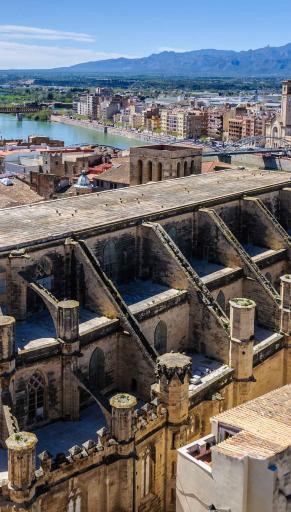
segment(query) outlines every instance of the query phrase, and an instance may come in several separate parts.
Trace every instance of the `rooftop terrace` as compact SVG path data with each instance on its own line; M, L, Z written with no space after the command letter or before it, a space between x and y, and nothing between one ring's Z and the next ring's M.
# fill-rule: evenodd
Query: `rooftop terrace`
M115 223L137 219L144 219L148 216L160 212L164 213L190 206L199 206L206 205L214 201L225 202L228 198L237 197L246 193L257 192L269 189L278 189L290 184L291 176L288 172L230 170L201 175L192 176L132 187L106 192L89 194L76 197L61 199L7 209L0 209L0 250L6 250L24 246L34 242L51 239L61 239L76 233L81 233L88 229L99 228Z

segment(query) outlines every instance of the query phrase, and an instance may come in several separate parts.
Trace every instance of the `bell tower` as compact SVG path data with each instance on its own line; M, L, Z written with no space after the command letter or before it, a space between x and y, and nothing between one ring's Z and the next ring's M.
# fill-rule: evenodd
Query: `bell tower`
M285 80L282 84L282 104L281 111L282 113L283 133L284 136L291 136L291 80Z

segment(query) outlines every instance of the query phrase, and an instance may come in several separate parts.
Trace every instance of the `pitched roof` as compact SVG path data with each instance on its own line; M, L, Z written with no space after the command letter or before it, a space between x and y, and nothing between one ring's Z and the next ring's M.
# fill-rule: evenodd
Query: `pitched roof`
M242 457L247 455L259 458L265 458L276 454L291 446L291 385L287 385L269 393L217 415L213 419L224 425L240 432L217 445L214 449L230 456L235 456Z

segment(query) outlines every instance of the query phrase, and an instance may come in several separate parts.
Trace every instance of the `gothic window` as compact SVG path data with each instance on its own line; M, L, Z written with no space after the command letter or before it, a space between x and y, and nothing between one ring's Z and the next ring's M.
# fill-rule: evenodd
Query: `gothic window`
M184 176L187 176L188 166L187 161L185 161L184 164Z
M144 453L142 457L141 474L141 496L142 498L148 495L151 491L152 477L151 473L152 465L151 452L149 446Z
M157 177L158 181L161 181L163 176L162 176L163 174L162 163L159 162L158 165L158 175Z
M69 500L67 508L67 512L81 512L81 492L78 488L76 491L72 491L69 496Z
M138 184L142 184L143 180L143 164L142 160L138 160L138 166L137 164L138 170Z
M154 337L154 346L156 350L159 354L164 354L167 350L167 325L164 321L160 321L157 325L155 330Z
M172 470L171 474L172 472L172 477L175 477L176 475L176 462L172 462Z
M190 173L193 174L194 172L194 162L192 159L191 164Z
M218 295L216 301L217 299L217 302L223 311L224 310L225 310L226 303L225 302L225 296L223 292L221 290Z
M98 346L94 351L91 357L89 368L89 377L91 385L101 390L105 387L105 356L103 352Z
M177 167L177 177L181 177L181 166L180 162L178 162Z
M152 173L152 161L148 161L147 167L148 169L147 168L148 172L148 181L152 181L153 176Z
M39 372L35 372L29 380L28 383L28 419L30 423L43 419L44 415L44 394L45 384L44 379Z
M27 407L26 408L27 400L27 392L25 380L21 379L16 382L15 391L15 413L18 420L19 426L21 429L24 428L25 424L25 419Z
M116 246L114 242L115 241L109 240L105 245L103 251L103 260L104 270L108 277L112 279L116 278L117 270L117 255Z

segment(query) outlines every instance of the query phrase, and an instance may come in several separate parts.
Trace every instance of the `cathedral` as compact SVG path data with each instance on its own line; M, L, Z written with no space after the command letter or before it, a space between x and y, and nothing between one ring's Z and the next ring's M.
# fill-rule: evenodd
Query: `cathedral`
M272 147L276 147L276 145L280 145L280 141L277 139L286 139L290 144L291 140L291 80L284 80L282 86L282 93L281 112L270 121L266 125L266 136L270 138L270 144Z
M177 448L209 434L211 417L291 382L291 270L290 259L291 197L291 174L280 171L232 170L196 175L194 168L191 175L119 189L0 210L0 357L1 379L0 428L0 512L24 511L39 512L175 512L176 466ZM169 166L176 165L173 154Z

